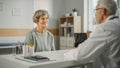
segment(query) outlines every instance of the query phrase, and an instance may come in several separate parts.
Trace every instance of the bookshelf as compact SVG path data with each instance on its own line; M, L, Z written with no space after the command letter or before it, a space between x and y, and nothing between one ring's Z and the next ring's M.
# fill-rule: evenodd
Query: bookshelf
M74 33L81 33L82 29L81 16L71 16L67 17L61 17L59 20L59 40L60 48L61 50L65 49L69 49L74 47L74 41L75 43L74 38Z

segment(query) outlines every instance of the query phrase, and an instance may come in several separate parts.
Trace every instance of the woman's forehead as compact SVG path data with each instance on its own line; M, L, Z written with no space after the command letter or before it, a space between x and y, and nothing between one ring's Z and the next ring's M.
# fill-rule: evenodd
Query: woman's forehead
M46 14L41 16L39 17L41 18L48 17L48 15Z

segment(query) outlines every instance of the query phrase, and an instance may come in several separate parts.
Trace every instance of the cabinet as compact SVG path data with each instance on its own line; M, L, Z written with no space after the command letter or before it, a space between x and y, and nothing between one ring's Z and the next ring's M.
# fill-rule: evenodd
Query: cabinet
M81 33L82 31L82 25L81 20L81 16L71 16L67 17L61 17L59 21L59 41L60 49L67 49L75 47L74 46L74 33Z
M11 54L15 53L16 49L16 46L0 46L0 55L7 54Z

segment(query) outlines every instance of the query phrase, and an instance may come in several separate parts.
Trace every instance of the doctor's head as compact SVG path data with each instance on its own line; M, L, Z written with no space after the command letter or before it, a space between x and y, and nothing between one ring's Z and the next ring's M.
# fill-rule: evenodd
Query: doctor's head
M46 28L47 27L48 21L49 16L48 11L44 10L38 10L34 13L33 18L33 22L37 24L37 27L44 28Z
M111 15L115 15L117 10L117 5L115 1L113 0L98 0L98 3L96 7L96 11L95 16L96 16L96 20L99 24L104 22L107 18L107 17Z

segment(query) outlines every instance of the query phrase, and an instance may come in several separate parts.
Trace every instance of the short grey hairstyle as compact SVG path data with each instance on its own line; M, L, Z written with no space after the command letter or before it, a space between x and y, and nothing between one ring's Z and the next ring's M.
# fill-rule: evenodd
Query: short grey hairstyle
M39 18L42 16L47 15L49 17L48 11L44 10L38 10L34 13L33 18L33 22L35 23L39 22Z
M99 6L97 7L101 8L105 8L107 12L108 15L115 15L117 10L117 5L115 1L116 0L99 0Z

